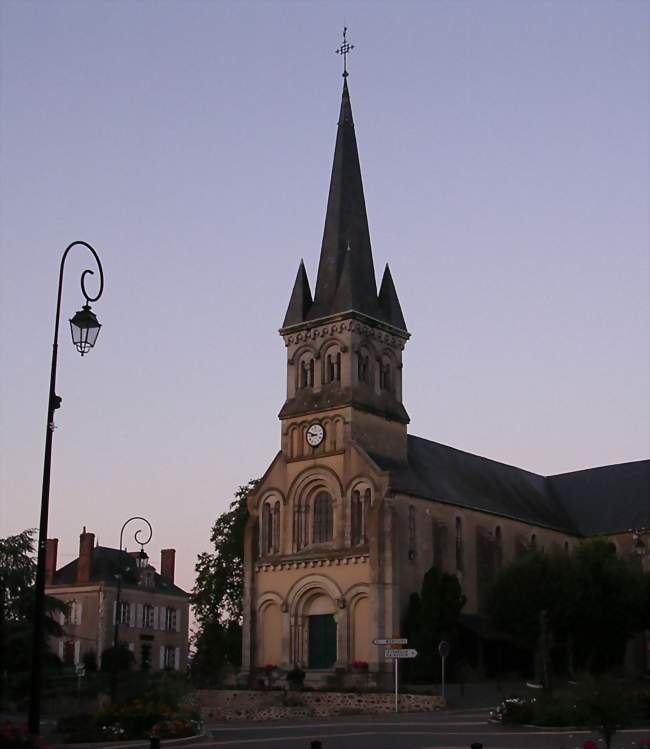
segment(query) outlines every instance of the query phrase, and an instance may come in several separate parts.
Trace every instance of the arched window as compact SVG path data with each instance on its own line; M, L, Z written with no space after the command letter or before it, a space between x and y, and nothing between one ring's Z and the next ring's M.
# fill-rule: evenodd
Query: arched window
M341 352L332 352L327 354L326 361L325 379L327 383L339 382L341 378Z
M313 358L303 358L300 363L300 373L299 386L302 388L314 386L314 379L315 363Z
M380 362L379 380L380 390L391 391L391 368L390 363L386 361Z
M368 355L363 352L359 352L357 356L357 373L358 381L364 383L369 383L369 359Z
M351 508L351 546L359 545L363 539L363 508L360 491L352 491Z
M463 535L462 520L460 517L456 517L455 524L455 546L456 568L458 572L462 572L464 569L464 550Z
M308 528L309 506L308 501L304 499L294 505L293 520L293 546L296 551L303 549L308 543Z
M324 491L320 491L316 496L314 501L313 518L313 527L312 538L314 543L321 543L331 541L333 534L333 515L332 500L329 494Z
M497 572L501 571L503 560L503 555L502 532L501 526L497 525L494 532L495 548L495 567Z
M274 503L272 522L272 548L275 553L279 552L280 548L280 504L279 500Z
M408 558L411 560L415 559L416 555L416 520L415 507L410 504L408 514Z
M265 502L262 509L262 554L274 553L279 550L279 526L280 504L277 500L273 509L269 502Z
M363 511L362 532L362 542L366 543L368 539L367 535L368 519L370 510L371 498L371 492L369 488L367 488L364 493Z

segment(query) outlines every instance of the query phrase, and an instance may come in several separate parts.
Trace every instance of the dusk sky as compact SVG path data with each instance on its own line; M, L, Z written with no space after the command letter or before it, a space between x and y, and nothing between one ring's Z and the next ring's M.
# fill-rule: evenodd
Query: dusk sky
M0 498L0 536L38 526L49 371L59 262L66 245L80 238L94 245L105 267L105 292L94 308L103 326L95 349L82 359L70 343L68 320L83 304L78 277L93 259L77 248L68 258L64 285L57 391L63 400L54 437L49 536L59 538L59 565L76 557L82 525L97 534L100 545L117 546L121 524L132 515L145 515L155 528L149 552L158 567L160 548L177 548L177 583L191 590L196 554L209 548L209 530L240 484L262 475L280 447L277 415L285 396L285 347L278 333L301 256L314 288L342 87L339 47L344 19L352 44L349 82L377 275L389 260L411 337L404 355L404 401L411 418L410 433L547 475L649 457L649 3L644 1L288 2L0 0Z

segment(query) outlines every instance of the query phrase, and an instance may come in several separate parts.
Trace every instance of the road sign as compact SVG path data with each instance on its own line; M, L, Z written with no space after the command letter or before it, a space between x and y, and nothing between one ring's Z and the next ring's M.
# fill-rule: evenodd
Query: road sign
M392 658L399 659L408 658L406 659L414 658L418 655L418 651L414 649L389 649L384 650L384 656L387 658Z
M439 655L443 658L448 657L450 649L449 643L443 640L439 642L438 649Z
M381 638L379 639L375 639L371 642L375 645L404 645L408 644L408 638Z

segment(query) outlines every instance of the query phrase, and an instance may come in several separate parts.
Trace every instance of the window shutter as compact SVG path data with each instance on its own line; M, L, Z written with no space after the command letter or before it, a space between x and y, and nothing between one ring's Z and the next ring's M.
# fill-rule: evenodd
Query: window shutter
M113 604L113 624L115 624L117 620L117 601L114 601Z
M63 660L64 650L64 644L62 640L59 640L58 647L58 654L60 659Z
M82 601L78 601L80 602L77 602L77 619L76 624L79 625L82 623L82 617L83 605Z
M159 607L155 606L154 605L153 614L153 619L152 626L154 630L158 630L159 628L158 623L159 611Z
M144 625L143 616L143 608L142 604L136 604L136 614L135 627L141 627Z
M160 646L159 665L159 669L163 670L165 665L164 661L165 655L165 650L164 646Z
M81 642L77 639L74 644L74 662L77 666L80 662L80 648Z
M176 647L175 649L174 658L174 667L177 672L180 668L180 647Z
M176 631L179 632L181 631L181 609L176 609Z

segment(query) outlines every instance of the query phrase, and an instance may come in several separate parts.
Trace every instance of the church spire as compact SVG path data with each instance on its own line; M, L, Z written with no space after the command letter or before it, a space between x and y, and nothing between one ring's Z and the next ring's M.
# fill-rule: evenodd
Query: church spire
M352 310L377 318L380 316L370 239L359 159L347 80L345 76L343 90L320 259L313 305L307 317L312 320ZM339 284L347 288L348 293L336 294ZM351 301L355 304L353 309L342 303Z

